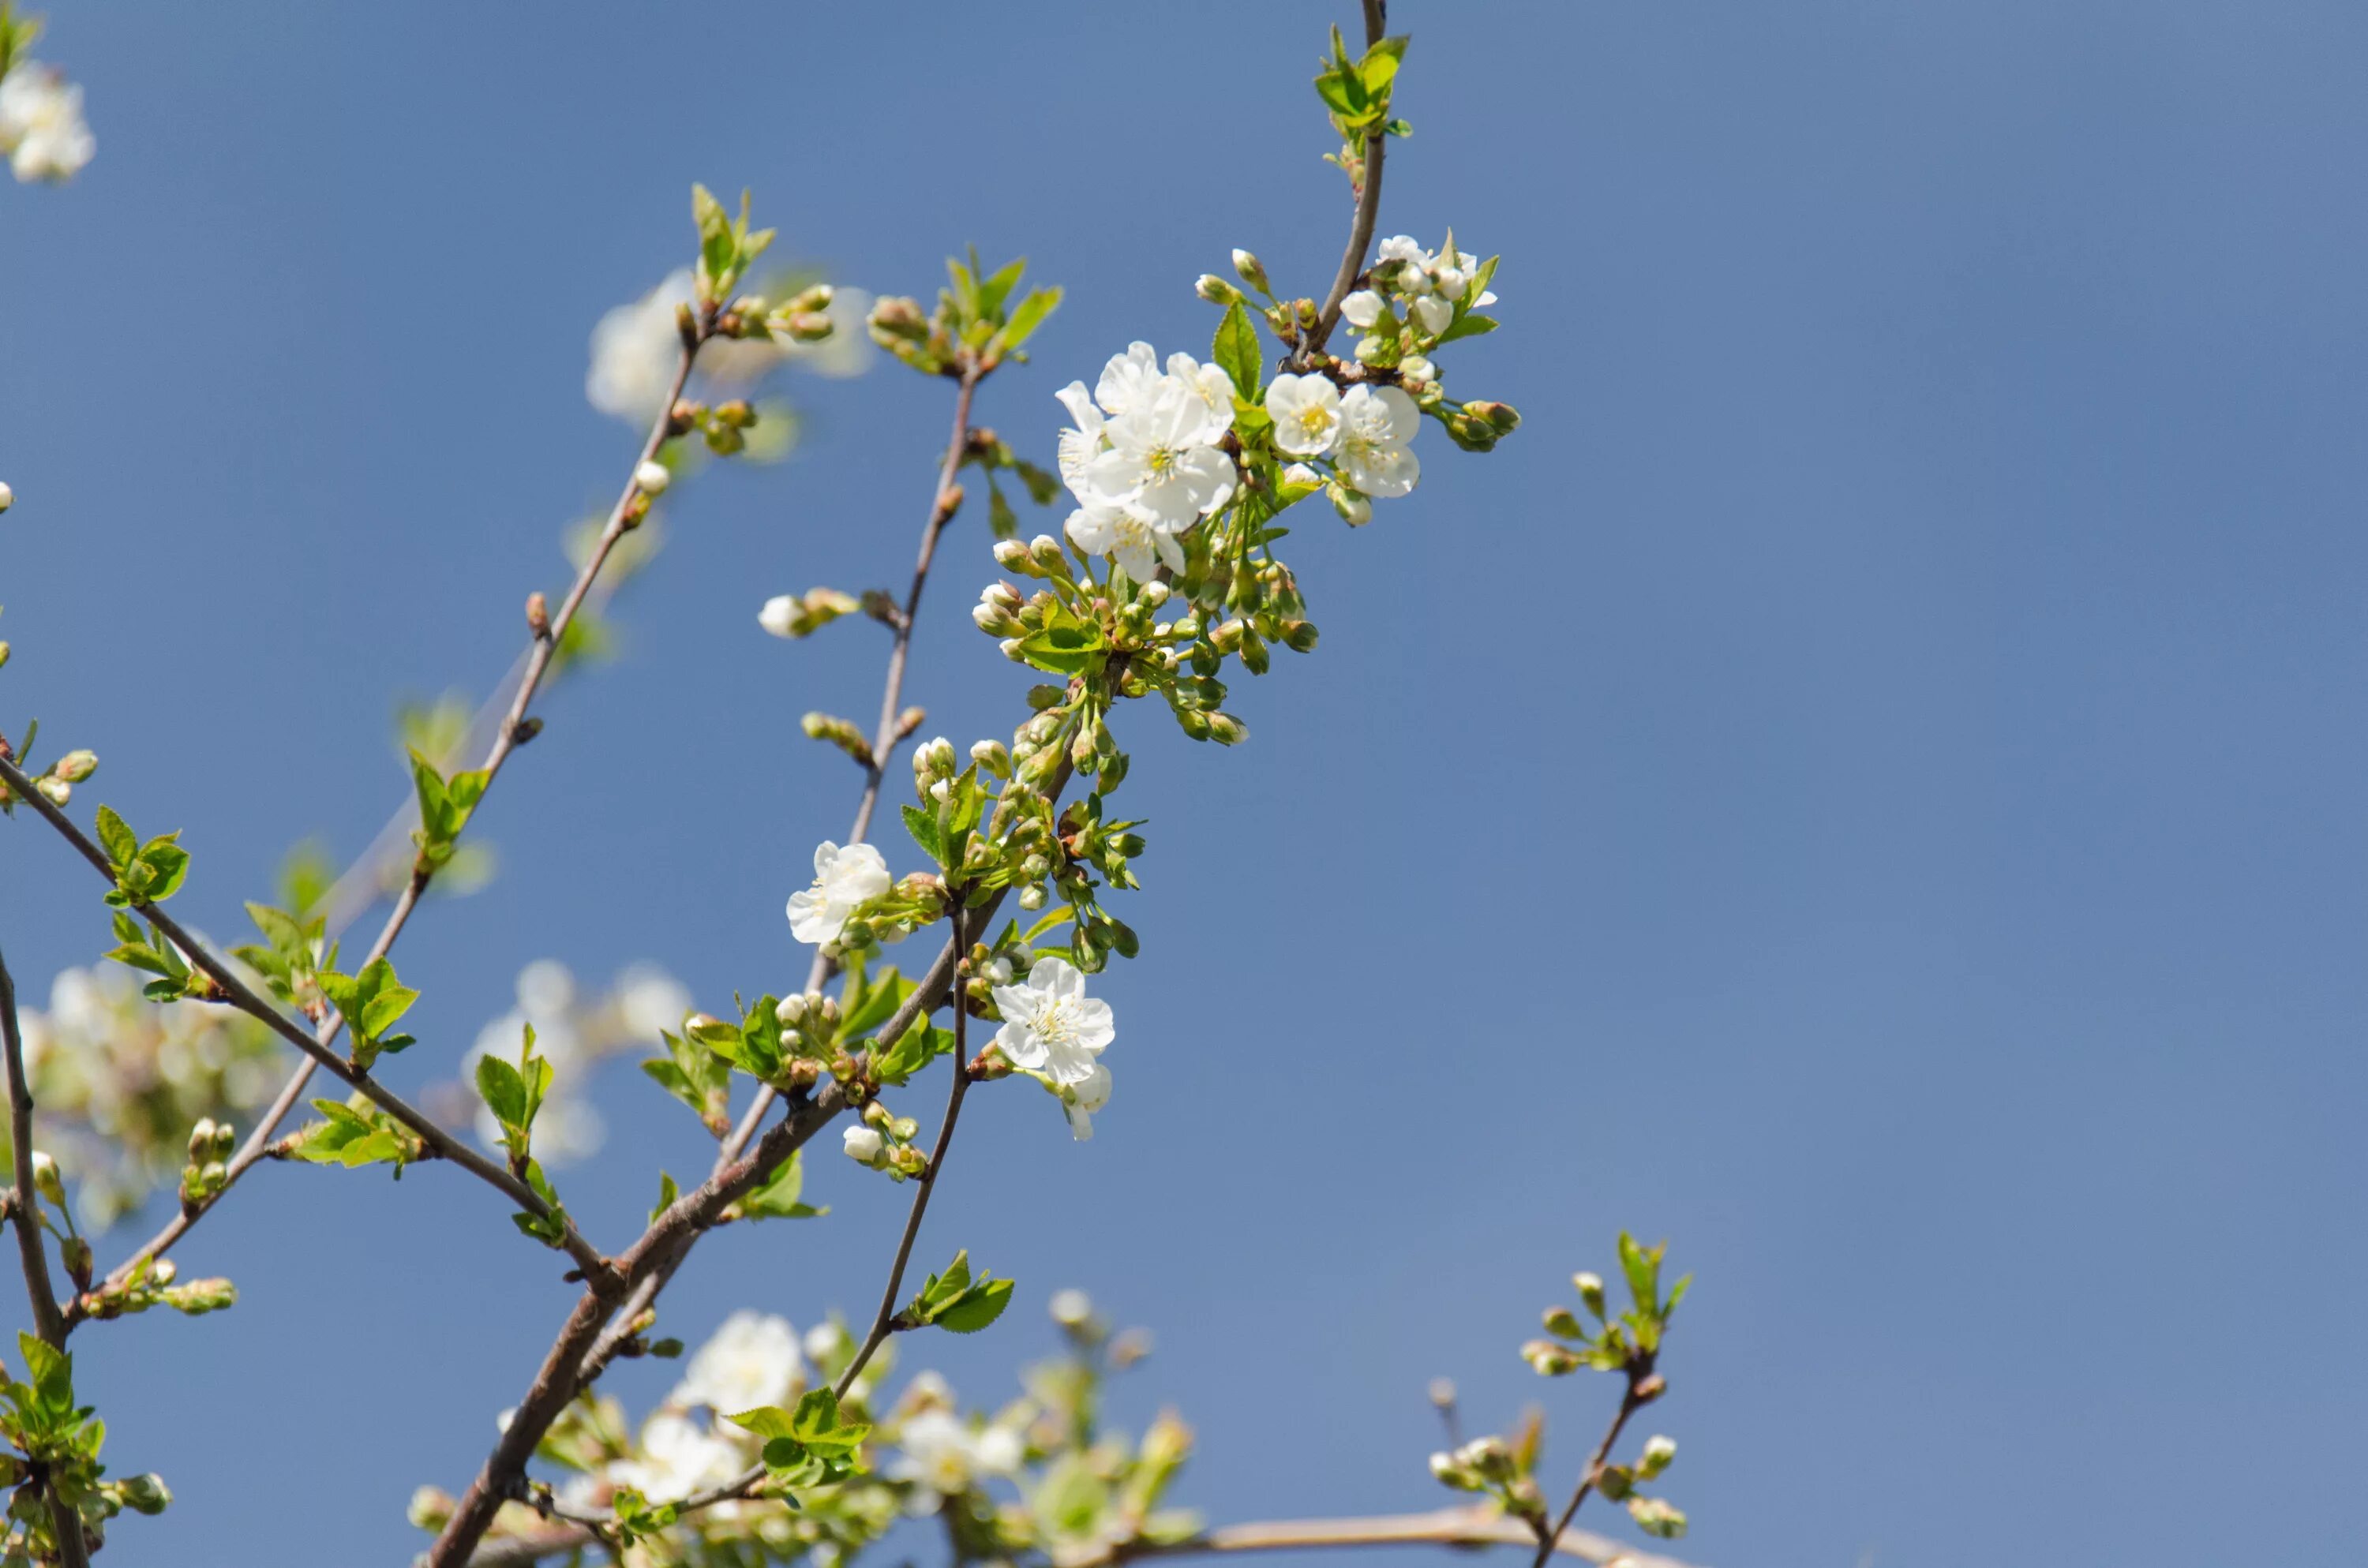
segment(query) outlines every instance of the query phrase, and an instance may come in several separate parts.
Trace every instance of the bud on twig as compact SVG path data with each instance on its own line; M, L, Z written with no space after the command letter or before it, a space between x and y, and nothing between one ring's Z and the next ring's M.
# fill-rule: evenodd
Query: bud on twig
M1268 276L1258 256L1245 249L1235 248L1232 253L1232 261L1236 273L1246 284L1261 294L1272 297Z
M531 636L539 642L547 639L552 634L547 601L543 592L536 591L528 596L525 608L526 618Z

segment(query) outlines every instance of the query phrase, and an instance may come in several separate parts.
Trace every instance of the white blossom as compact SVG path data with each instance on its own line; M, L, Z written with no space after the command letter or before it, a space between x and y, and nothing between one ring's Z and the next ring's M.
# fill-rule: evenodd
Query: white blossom
M1139 517L1121 506L1092 501L1071 513L1064 530L1077 549L1088 555L1113 555L1121 568L1138 583L1152 581L1163 561L1173 572L1185 570L1186 559L1173 526Z
M877 1160L882 1152L884 1140L879 1131L866 1125L854 1124L843 1131L843 1148L846 1154L860 1163L869 1165Z
M1385 302L1378 292L1369 289L1353 291L1342 301L1341 314L1354 326L1361 330L1369 330L1376 324L1385 309Z
M956 1495L969 1489L979 1476L1012 1474L1022 1460L1022 1446L1017 1432L996 1425L973 1433L958 1416L939 1408L928 1408L903 1422L898 1441L900 1454L888 1472L894 1479L920 1483L942 1495Z
M1092 1117L1107 1105L1112 1088L1112 1077L1106 1064L1096 1060L1086 1077L1071 1087L1064 1096L1064 1108L1074 1139L1078 1142L1088 1141L1093 1135Z
M655 460L646 460L638 464L634 472L633 480L638 488L654 498L664 494L672 482L672 472L666 465Z
M1049 1314L1060 1324L1072 1327L1082 1325L1090 1318L1093 1309L1090 1297L1083 1290L1071 1286L1055 1291L1048 1302Z
M1163 370L1152 346L1139 341L1107 363L1090 397L1080 381L1056 393L1072 418L1059 437L1059 471L1080 505L1064 524L1069 540L1087 555L1113 555L1131 577L1149 581L1163 562L1177 572L1186 565L1178 537L1230 500L1236 481L1234 462L1219 447L1234 418L1232 382L1221 369L1180 353L1170 356Z
M652 1416L642 1429L639 1457L612 1463L608 1473L616 1483L634 1487L653 1503L675 1502L734 1477L742 1468L738 1446L681 1415L663 1411Z
M818 1365L828 1363L849 1347L850 1338L846 1329L836 1321L825 1321L808 1330L803 1340L803 1348L807 1358Z
M1408 447L1420 424L1420 414L1413 399L1398 388L1360 384L1349 389L1341 403L1342 433L1338 463L1349 483L1367 496L1388 498L1407 494L1418 480L1418 461Z
M28 59L16 65L0 83L0 150L10 153L12 172L20 182L65 181L85 167L95 153L95 139L83 117L83 88L67 82L61 73Z
M1106 1002L1084 994L1084 977L1072 964L1056 957L1038 958L1023 985L993 987L993 999L1006 1019L994 1042L1015 1066L1042 1073L1058 1086L1082 1085L1092 1074L1095 1059L1114 1039L1113 1013Z
M684 1405L704 1404L723 1415L785 1403L802 1371L798 1335L782 1317L744 1310L732 1313L691 1359L671 1402Z
M1224 434L1198 386L1168 380L1146 398L1110 419L1103 433L1110 448L1086 465L1084 479L1099 499L1123 506L1137 517L1181 531L1224 504L1233 492L1235 473L1232 461L1212 444Z
M1435 336L1445 330L1452 320L1453 309L1452 301L1436 294L1428 294L1414 300L1409 308L1414 321L1426 335Z
M761 608L757 619L762 629L776 637L790 638L794 635L792 629L803 612L803 603L798 596L780 595L768 599Z
M1267 392L1263 405L1274 422L1273 442L1280 451L1295 458L1328 458L1338 445L1341 431L1341 399L1338 390L1327 378L1318 375L1276 375Z
M894 882L879 850L870 844L859 843L843 847L827 839L816 847L814 861L815 876L812 886L791 896L786 908L794 937L802 942L819 945L835 940L857 906L889 891Z
M593 330L586 390L588 401L597 411L643 425L661 412L682 353L676 308L694 301L694 280L690 268L677 268L643 298L607 312ZM832 377L858 374L867 366L871 350L863 324L871 301L861 290L837 289L825 312L835 325L831 335L818 343L800 346L782 338L712 339L701 348L696 364L704 381L742 386L791 361Z

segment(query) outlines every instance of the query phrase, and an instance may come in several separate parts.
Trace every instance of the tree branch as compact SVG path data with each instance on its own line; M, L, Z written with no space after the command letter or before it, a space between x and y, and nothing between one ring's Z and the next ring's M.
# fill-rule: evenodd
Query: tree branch
M557 1212L525 1183L450 1133L368 1074L357 1069L320 1039L304 1031L268 1001L256 994L232 967L211 953L176 920L154 904L135 901L130 906L156 926L188 958L192 966L208 976L233 1005L261 1020L338 1079L361 1093L416 1134L433 1153L480 1177L538 1219L552 1219ZM0 778L37 811L112 883L115 876L112 861L9 760L0 757ZM569 1221L562 1241L566 1251L596 1283L605 1283L611 1266Z
M1641 1374L1632 1366L1622 1403L1555 1524L1554 1534L1548 1536L1542 1528L1533 1532L1538 1544L1532 1568L1544 1568L1563 1533L1567 1531L1577 1510L1600 1480L1614 1445L1631 1416L1651 1400L1639 1392L1639 1385L1649 1374L1649 1367Z
M4 958L0 958L0 1049L4 1049L16 1190L9 1212L17 1234L20 1260L36 1334L44 1344L63 1351L68 1327L54 1293L41 1232L40 1197L34 1176L32 1119L35 1107L24 1062L14 984ZM63 1568L86 1568L88 1558L78 1513L45 1487Z
M481 767L487 775L486 792L518 741L519 727L560 644L619 540L639 521L628 522L641 488L630 476L599 536L545 635L535 635L521 660L515 690ZM144 1262L167 1253L268 1151L278 1128L302 1098L314 1069L315 1058L308 1051L228 1163L223 1185L197 1206L184 1206L155 1235L106 1277L105 1287L120 1287ZM361 968L390 952L433 877L433 870L415 863L414 870L362 962ZM634 467L652 460L673 433L672 408L684 391L696 357L697 347L685 346L665 404L646 436ZM312 1037L324 1049L333 1043L345 1021L333 1011ZM69 1309L69 1327L84 1314L79 1299ZM702 341L712 324L701 320Z
M1328 294L1299 358L1305 362L1321 351L1338 321L1343 303L1364 267L1377 223L1387 133L1378 129L1366 138L1351 235ZM1367 50L1380 42L1386 31L1386 0L1362 0Z

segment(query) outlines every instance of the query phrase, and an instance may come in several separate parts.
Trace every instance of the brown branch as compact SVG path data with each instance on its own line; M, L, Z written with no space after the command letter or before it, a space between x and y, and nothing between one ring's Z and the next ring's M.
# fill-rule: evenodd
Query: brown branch
M16 1190L9 1212L17 1234L20 1260L36 1335L45 1344L63 1352L68 1328L53 1290L41 1229L40 1196L34 1176L32 1119L35 1107L24 1062L15 989L4 959L0 959L0 1049L4 1047ZM63 1568L86 1568L88 1558L78 1513L44 1485Z
M1527 1524L1484 1508L1447 1508L1420 1514L1247 1523L1220 1527L1172 1545L1134 1544L1075 1562L1072 1568L1109 1568L1135 1560L1226 1553L1407 1545L1477 1548L1531 1545L1535 1536ZM470 1560L469 1568L518 1568L588 1543L593 1538L588 1528L571 1527L523 1534L492 1543ZM1565 1528L1554 1544L1560 1553L1611 1568L1689 1568L1679 1560L1635 1550L1591 1531Z
M1305 363L1320 353L1338 322L1342 306L1365 266L1377 222L1387 132L1377 128L1365 141L1350 238L1317 321L1298 358ZM1362 0L1367 50L1383 40L1386 27L1386 0Z
M436 1157L449 1161L497 1188L521 1208L540 1219L552 1220L558 1212L512 1173L487 1159L315 1037L306 1032L249 987L233 968L211 953L175 919L153 903L135 901L130 906L150 921L185 954L191 965L208 977L232 1005L259 1019L347 1085L359 1091L420 1138ZM8 759L0 758L0 778L38 812L111 883L115 879L113 864L104 853ZM570 1222L564 1225L563 1246L593 1280L604 1283L611 1267Z
M1652 1377L1649 1360L1630 1363L1628 1381L1620 1405L1550 1535L1542 1528L1533 1530L1538 1543L1532 1568L1544 1568L1564 1531L1567 1530L1581 1505L1600 1480L1611 1453L1629 1419L1656 1395L1643 1391L1647 1381L1657 1385L1658 1380Z
M639 522L639 483L630 478L546 634L535 636L522 659L516 688L481 767L487 775L486 792L518 741L519 727L560 644L619 540ZM121 1286L142 1263L167 1253L250 1168L266 1157L278 1129L302 1098L314 1069L315 1058L308 1051L228 1163L222 1186L198 1204L186 1205L135 1253L109 1273L100 1290ZM363 967L390 952L433 877L433 869L415 862L413 872L361 963ZM686 345L666 403L648 433L634 467L652 460L674 432L672 408L685 389L698 350ZM324 1049L335 1040L345 1021L332 1010L313 1036ZM78 1299L69 1309L69 1327L84 1315L84 1303Z

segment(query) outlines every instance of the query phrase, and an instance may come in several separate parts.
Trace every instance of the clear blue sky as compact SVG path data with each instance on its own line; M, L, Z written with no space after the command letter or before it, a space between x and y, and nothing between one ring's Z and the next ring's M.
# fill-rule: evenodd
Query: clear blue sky
M1700 1275L1668 1362L1689 1554L1719 1565L2360 1561L2363 1155L2363 460L2368 14L2341 4L1399 4L1412 49L1384 227L1502 254L1505 332L1456 356L1453 386L1517 403L1527 426L1487 460L1426 436L1424 486L1355 536L1320 517L1292 539L1325 642L1241 695L1253 742L1231 754L1144 734L1130 794L1153 820L1140 961L1111 975L1119 1091L1095 1143L1074 1146L1032 1091L977 1098L923 1251L956 1246L1022 1281L1022 1311L939 1361L982 1400L1045 1345L1044 1295L1074 1283L1162 1336L1127 1405L1179 1401L1204 1440L1183 1493L1219 1518L1431 1506L1426 1379L1455 1375L1481 1423L1545 1397L1566 1474L1609 1390L1533 1380L1512 1347L1629 1225ZM17 652L0 701L102 753L101 798L196 850L184 913L224 935L299 835L358 849L403 790L385 736L393 695L484 688L517 650L522 594L560 585L554 531L617 483L631 439L581 396L591 323L688 256L687 184L750 187L791 249L877 291L928 291L949 248L1025 254L1070 300L982 416L1042 459L1060 417L1051 392L1133 337L1199 347L1214 324L1190 284L1242 244L1309 291L1328 277L1346 221L1305 69L1338 6L704 7L211 6L56 1L46 53L87 84L99 156L71 189L0 189L0 599ZM860 622L793 648L753 623L768 592L888 582L909 561L945 394L892 367L854 384L804 383L811 439L790 467L711 473L673 505L673 545L621 605L628 656L564 693L480 820L504 858L495 887L426 912L401 949L424 1043L402 1074L447 1069L533 957L598 977L648 958L716 999L803 972L780 911L816 838L844 830L851 769L794 732L806 708L871 712L882 640ZM180 1503L116 1533L109 1562L299 1564L404 1561L410 1488L466 1480L573 1295L464 1180L270 1168L190 1243L183 1266L241 1283L233 1312L91 1328L76 1344L120 1464L165 1469ZM811 1320L872 1300L902 1192L821 1160L822 1224L717 1241L669 1297L669 1325L694 1337L741 1304ZM913 693L955 737L1008 731L1023 684L966 619L989 567L978 517L957 524L919 641ZM32 990L106 940L88 874L24 817L0 834L0 941ZM598 1236L620 1237L699 1141L683 1115L623 1069L603 1089L612 1143L567 1189Z

